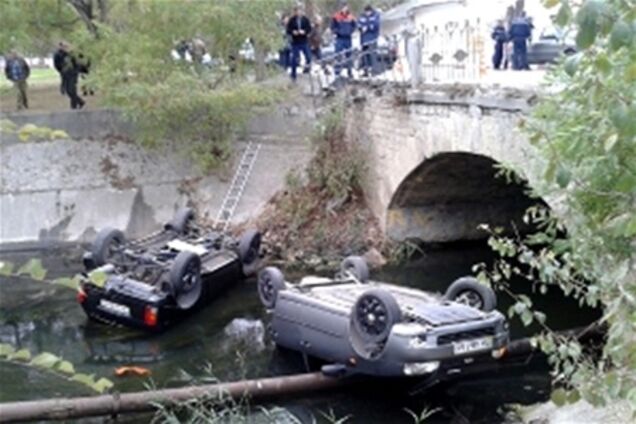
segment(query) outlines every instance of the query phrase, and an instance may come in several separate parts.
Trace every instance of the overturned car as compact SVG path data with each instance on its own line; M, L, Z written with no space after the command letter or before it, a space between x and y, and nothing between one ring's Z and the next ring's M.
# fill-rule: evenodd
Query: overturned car
M288 283L279 269L272 267L265 268L258 276L258 290L261 301L271 314L270 333L276 345L321 359L339 367L343 372L382 376L400 376L431 375L446 362L453 363L478 356L501 357L508 342L508 326L503 315L495 310L496 300L494 292L471 277L463 277L451 284L443 297L418 290L384 283L369 281L369 272L365 261L359 257L349 257L342 262L340 272L333 278L305 277L297 284Z
M91 319L111 324L116 324L148 330L160 330L210 301L230 285L255 273L260 259L261 234L254 230L247 231L237 240L225 234L205 229L195 224L193 209L186 208L178 211L172 220L166 224L162 230L140 239L128 241L120 230L109 228L102 229L97 235L89 251L84 254L85 272L82 276L77 298L84 310Z

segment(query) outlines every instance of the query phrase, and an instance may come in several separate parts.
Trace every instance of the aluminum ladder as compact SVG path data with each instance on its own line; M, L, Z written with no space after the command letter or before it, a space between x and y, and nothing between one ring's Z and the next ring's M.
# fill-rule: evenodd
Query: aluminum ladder
M235 172L228 190L223 200L215 221L214 229L223 232L227 230L236 208L242 196L251 173L254 164L261 146L261 144L250 141L247 145L243 153L238 166Z

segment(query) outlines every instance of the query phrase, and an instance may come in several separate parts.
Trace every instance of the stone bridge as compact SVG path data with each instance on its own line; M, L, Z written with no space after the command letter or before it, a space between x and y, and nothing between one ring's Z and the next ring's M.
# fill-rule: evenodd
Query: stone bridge
M486 233L478 228L480 223L512 229L514 225L521 231L526 229L521 218L529 205L537 202L526 195L526 184L510 183L496 173L499 164L512 165L522 170L532 162L533 148L517 126L536 99L536 91L478 85L436 85L415 89L381 86L356 86L351 93L352 106L347 109L347 131L350 139L359 143L369 166L364 188L369 204L389 237L398 241L412 239L433 243L486 238Z

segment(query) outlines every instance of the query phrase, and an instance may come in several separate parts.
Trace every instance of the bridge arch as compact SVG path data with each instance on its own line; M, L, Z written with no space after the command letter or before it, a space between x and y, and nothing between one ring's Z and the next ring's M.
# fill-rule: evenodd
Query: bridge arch
M490 157L480 154L460 151L439 152L425 159L418 165L399 183L390 200L386 217L386 233L391 239L398 240L416 239L422 242L433 243L452 242L462 240L479 240L487 237L487 233L477 227L485 222L492 227L498 226L510 231L514 228L523 233L529 229L522 219L526 208L541 201L527 196L527 184L509 181L497 175L496 161Z

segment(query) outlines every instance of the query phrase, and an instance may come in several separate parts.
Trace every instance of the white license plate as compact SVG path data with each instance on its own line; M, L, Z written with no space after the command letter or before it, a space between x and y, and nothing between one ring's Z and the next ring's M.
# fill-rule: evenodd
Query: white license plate
M127 306L123 305L109 301L104 299L100 299L99 308L114 315L126 317L131 317L130 308Z
M493 343L492 337L485 337L481 338L456 342L453 343L453 351L455 355L459 355L473 352L492 349Z

